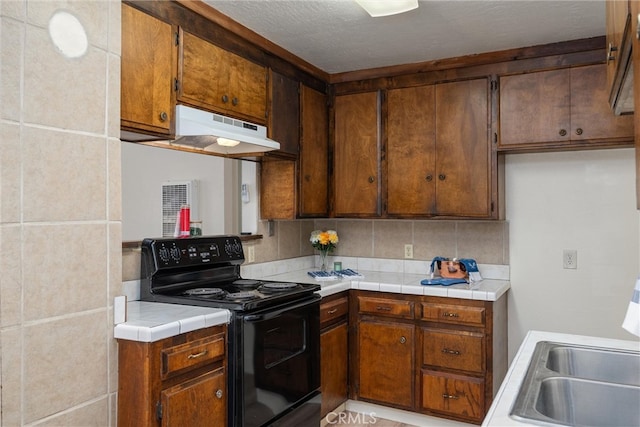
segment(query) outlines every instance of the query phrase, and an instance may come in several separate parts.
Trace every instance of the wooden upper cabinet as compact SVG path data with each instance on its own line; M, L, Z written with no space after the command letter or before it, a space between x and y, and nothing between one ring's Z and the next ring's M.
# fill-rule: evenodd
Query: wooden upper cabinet
M336 96L334 107L335 114L334 155L334 210L335 216L373 216L380 215L380 138L379 134L380 110L380 96L379 91Z
M174 99L173 83L175 77L174 66L176 55L174 32L171 25L157 19L130 6L122 4L122 47L121 70L121 126L127 130L138 130L152 134L167 135L171 133Z
M329 167L328 160L328 115L326 95L307 86L301 85L300 101L301 105L301 135L299 159L299 217L323 217L328 216L328 194L329 182L328 171Z
M264 125L266 124L267 99L267 72L266 68L223 49L207 41L181 29L180 36L178 71L178 91L177 98L179 102L247 120Z
M387 210L390 215L415 215L430 214L435 211L436 154L435 147L435 84L416 87L387 90Z
M509 146L515 146L539 142L556 142L568 140L568 134L570 126L570 74L568 70L555 70L549 71L500 77L500 147Z
M492 152L489 134L490 126L490 109L489 82L487 78L477 79L436 85L436 170L434 178L436 182L436 214L443 216L476 217L488 218L495 214L492 209Z
M280 143L280 149L276 153L285 153L290 154L295 158L299 152L300 130L300 106L299 83L270 69L270 101L269 105L270 109L268 130L269 128L270 137Z
M499 148L503 150L532 150L586 148L626 145L630 145L633 140L633 118L628 116L615 116L609 107L605 63L586 66L500 77L500 129Z
M408 88L388 90L387 107L387 214L393 216L420 216L491 217L492 153L489 136L490 122L490 103L488 78Z

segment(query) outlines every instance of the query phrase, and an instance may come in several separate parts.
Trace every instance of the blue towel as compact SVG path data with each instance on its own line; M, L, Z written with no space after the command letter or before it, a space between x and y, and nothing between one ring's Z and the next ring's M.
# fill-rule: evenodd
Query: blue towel
M443 278L439 277L432 279L423 279L421 282L422 285L432 285L449 286L457 284L466 283L468 282L464 279L454 278Z

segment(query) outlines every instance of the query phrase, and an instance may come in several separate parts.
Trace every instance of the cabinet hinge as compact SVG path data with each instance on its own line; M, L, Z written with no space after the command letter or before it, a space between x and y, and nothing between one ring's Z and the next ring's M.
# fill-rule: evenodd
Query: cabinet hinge
M175 32L174 35L174 41L176 46L179 46L180 37L179 36L179 32Z
M159 400L156 404L156 419L158 420L162 420L162 405L160 401Z
M498 88L498 81L496 80L492 80L491 83L491 89L492 91L496 91Z
M491 202L491 212L494 212L494 202Z
M179 92L180 88L180 83L178 79L176 77L174 80L174 90L177 92Z
M496 134L494 131L493 138L493 143L496 144L497 144L498 140L497 132Z

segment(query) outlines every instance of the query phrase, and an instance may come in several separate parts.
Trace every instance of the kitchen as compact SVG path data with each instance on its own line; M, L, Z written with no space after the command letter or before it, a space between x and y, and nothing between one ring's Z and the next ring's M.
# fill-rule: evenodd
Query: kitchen
M113 337L112 298L123 293L121 281L133 278L137 269L122 252L121 238L119 110L120 3L114 2L66 4L90 29L91 50L85 61L67 62L52 50L46 29L49 16L59 7L54 3L2 2L2 207L1 213L2 277L2 401L3 425L21 425L41 422L59 425L115 425L115 394L117 390L117 349ZM633 149L507 155L505 169L508 233L501 224L449 223L448 236L470 246L463 251L479 258L468 228L490 241L492 248L485 263L510 265L509 352L511 358L528 329L549 330L633 340L620 326L638 269L638 220L635 206ZM358 224L356 236L365 233L365 241L349 240L345 234L338 250L353 256L390 257L373 241L402 233L395 245L402 245L412 237L418 259L420 237L415 238L416 223L348 220L345 229ZM261 262L314 254L306 242L314 220L277 222L278 232L256 246L256 260ZM578 249L578 270L562 270L560 262L562 249ZM567 305L568 296L579 298L579 304ZM333 226L334 219L317 226ZM600 173L608 179L593 180ZM260 233L266 236L266 222Z

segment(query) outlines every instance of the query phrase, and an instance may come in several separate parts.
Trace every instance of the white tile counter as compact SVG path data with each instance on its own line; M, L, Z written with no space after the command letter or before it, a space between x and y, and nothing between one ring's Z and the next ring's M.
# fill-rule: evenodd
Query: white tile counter
M506 280L485 279L477 283L471 284L460 284L449 286L439 286L421 285L420 281L428 277L423 274L401 273L392 272L366 271L357 270L365 279L343 279L327 281L317 281L307 273L314 269L304 269L270 276L256 277L265 279L301 283L318 283L321 287L320 295L323 297L349 289L355 289L406 294L446 297L491 301L497 301L510 287L510 282Z
M640 341L630 341L566 334L536 331L530 331L525 338L512 362L505 378L482 425L499 427L508 426L521 426L540 425L533 422L529 423L512 419L509 414L525 376L537 343L541 341L550 341L564 343L629 350L640 351Z
M154 342L166 338L195 330L228 323L230 319L230 312L224 309L152 302L130 301L127 305L127 317L126 322L118 324L114 327L114 338L145 342Z

